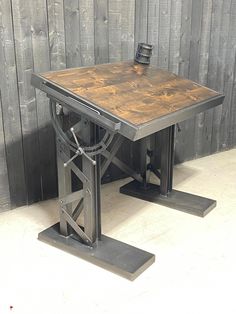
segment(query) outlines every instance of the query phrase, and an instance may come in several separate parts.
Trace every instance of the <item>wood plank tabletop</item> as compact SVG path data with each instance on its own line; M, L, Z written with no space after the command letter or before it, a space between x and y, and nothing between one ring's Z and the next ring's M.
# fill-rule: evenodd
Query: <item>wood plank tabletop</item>
M132 61L126 61L118 63L97 65L91 67L75 68L40 74L43 78L77 96L84 98L120 119L124 120L134 125L138 126L193 105L210 100L210 99L220 95L217 92L169 72L152 66L138 64Z

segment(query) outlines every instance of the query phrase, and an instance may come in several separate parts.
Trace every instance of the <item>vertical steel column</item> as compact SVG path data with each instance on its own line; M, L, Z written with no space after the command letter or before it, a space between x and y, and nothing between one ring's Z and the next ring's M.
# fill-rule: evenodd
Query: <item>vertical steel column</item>
M154 141L155 139L153 135L150 135L140 140L140 168L139 166L141 176L143 177L143 183L145 188L146 188L150 180L151 169L151 165L153 162L153 155Z
M143 183L145 188L148 182L149 182L150 175L150 171L151 170L147 169L147 165L150 164L150 158L148 154L148 150L150 150L150 138L149 136L140 140L140 171L142 178L143 176Z
M94 166L88 158L84 154L82 157L82 170L88 181L83 183L84 203L84 231L91 240L93 244L96 240L100 239L101 233L101 224L100 213L101 209L100 200L100 161L99 157L96 157L96 165ZM81 132L81 137L84 142L88 145L90 145L92 141L92 137L94 136L94 126L92 126L90 122L85 119L82 119L83 126Z
M97 240L100 240L101 238L101 155L99 154L95 156L96 163L95 170L95 175L96 193L96 236ZM100 128L101 127L97 126L95 128L95 138L98 143L100 139Z
M161 141L161 170L160 187L160 191L161 195L166 195L172 190L173 176L174 151L174 137L175 125L173 125L169 127L160 131Z
M67 153L68 157L70 154L69 149L64 146L59 138L57 138L57 159L58 181L58 191L59 199L66 196L66 195L71 193L72 189L71 175L71 171L68 167L64 167L64 162L61 158L61 152ZM70 216L72 213L72 204L70 204L66 205L66 207L60 203L59 205L60 225L60 230L61 234L65 236L69 236L71 233L71 228L64 217L63 211L63 207L68 213ZM67 150L66 152L64 151Z

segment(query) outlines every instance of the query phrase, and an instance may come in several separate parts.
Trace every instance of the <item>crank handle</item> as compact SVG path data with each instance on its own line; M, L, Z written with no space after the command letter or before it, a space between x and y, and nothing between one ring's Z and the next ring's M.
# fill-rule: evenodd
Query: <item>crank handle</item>
M78 149L76 153L76 155L78 151L78 155L71 157L73 158L72 160L78 156L79 155L84 155L94 166L96 165L96 161L91 158L83 149L80 145L77 138L73 127L71 127L70 130L74 138L76 144L78 148Z
M66 168L69 164L71 162L79 155L81 155L81 154L79 150L77 150L74 156L70 158L67 162L64 163L64 167Z
M70 158L67 162L64 163L64 167L67 167L71 161L72 162L77 156L81 155L84 155L94 166L96 165L96 161L92 159L89 155L87 155L81 147L79 147L74 156Z
M79 148L81 152L81 155L84 155L92 164L93 165L95 166L96 165L96 161L89 156L83 149L84 148L79 147L81 148Z

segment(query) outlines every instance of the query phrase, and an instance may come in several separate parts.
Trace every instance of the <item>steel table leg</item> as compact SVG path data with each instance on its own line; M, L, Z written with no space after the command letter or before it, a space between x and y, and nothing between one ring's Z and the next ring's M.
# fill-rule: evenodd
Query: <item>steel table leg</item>
M133 280L138 276L155 261L155 255L101 234L101 194L100 190L101 180L100 175L101 171L100 166L100 155L96 155L96 166L84 155L82 157L82 170L78 169L74 162L70 162L66 168L64 166L65 158L70 156L60 141L58 143L58 169L60 213L60 222L53 226L39 233L38 238L42 241L104 268L120 275L128 279ZM95 136L98 135L98 128L90 124L86 119L82 120L83 125L81 134L84 142L88 144L94 137L94 128L95 130ZM74 209L72 205L82 193L76 192L71 193L71 170L82 180L83 186L83 198L80 199ZM82 211L82 207L84 215L84 226L78 225L77 220Z
M175 190L172 189L173 175L174 147L174 126L172 126L167 128L160 131L161 141L161 151L160 182L160 186L149 183L147 184L146 180L141 183L135 180L121 187L120 190L121 193L135 197L158 204L173 208L188 213L198 216L203 217L213 209L216 205L216 201L214 200L187 193ZM147 152L143 151L143 153L145 156Z

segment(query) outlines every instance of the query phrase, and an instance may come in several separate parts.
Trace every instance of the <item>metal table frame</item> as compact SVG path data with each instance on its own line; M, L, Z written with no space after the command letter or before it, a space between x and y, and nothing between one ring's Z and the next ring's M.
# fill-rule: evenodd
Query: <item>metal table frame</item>
M202 217L216 206L216 201L202 197L178 191L172 189L173 175L174 141L175 124L199 112L213 107L222 103L223 99L222 95L215 97L204 103L200 103L185 109L178 114L169 115L151 123L146 124L139 129L125 121L118 121L111 115L101 110L94 105L83 99L78 99L61 88L53 85L39 75L33 75L32 84L45 92L51 100L52 116L52 121L57 133L58 180L59 190L59 204L60 222L39 234L39 239L125 277L131 280L135 278L154 262L155 255L103 235L101 231L101 194L100 190L101 178L111 162L135 180L120 188L120 192L135 197L183 211ZM124 139L123 135L132 140L141 139L142 153L140 160L141 167L138 173L116 157L117 152L122 144ZM71 130L70 136L74 139L73 143L67 138L58 124L56 113L57 103L80 115L82 119ZM161 139L161 162L160 169L156 169L153 164L153 143L151 135L159 130ZM72 171L83 184L83 191L72 192L71 175ZM152 171L160 180L160 185L150 184L150 175ZM82 148L77 141L76 130L80 131L80 139L86 145ZM80 154L82 159L82 167L78 167L74 161ZM82 227L77 223L78 219L83 213L85 222ZM99 132L100 127L107 130L102 141ZM101 165L101 155L105 159ZM74 156L70 157L73 150Z

